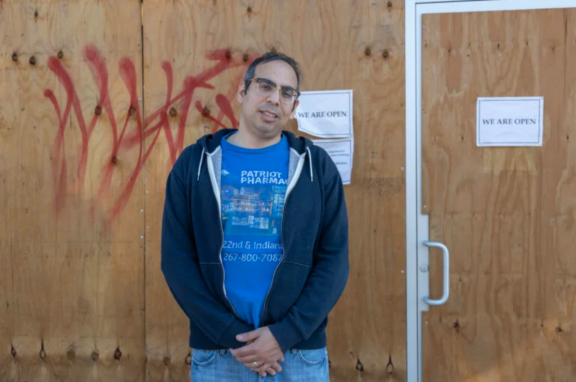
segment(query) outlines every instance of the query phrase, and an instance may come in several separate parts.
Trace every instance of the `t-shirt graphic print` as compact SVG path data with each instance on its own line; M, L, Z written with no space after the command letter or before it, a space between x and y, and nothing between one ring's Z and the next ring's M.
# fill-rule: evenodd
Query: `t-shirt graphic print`
M230 144L224 136L222 140L221 196L221 213L224 236L224 243L221 255L225 273L225 287L226 293L238 317L250 324L259 327L264 303L276 269L283 256L281 237L282 216L287 185L289 162L289 146L286 138L282 137L279 143L260 149L247 149Z

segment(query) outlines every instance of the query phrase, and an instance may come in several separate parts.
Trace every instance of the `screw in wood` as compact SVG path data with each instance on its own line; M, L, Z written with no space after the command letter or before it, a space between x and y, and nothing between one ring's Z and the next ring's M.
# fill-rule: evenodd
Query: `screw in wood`
M176 117L177 115L177 111L173 106L171 109L170 107L169 114L172 117Z
M102 114L102 110L100 105L97 105L94 112L96 116L100 116Z
M117 348L114 353L114 358L118 361L120 361L121 357L122 357L122 353L119 348Z
M64 55L62 51L60 50L57 54L58 59L61 59L59 60L63 59Z
M17 62L18 62L18 56L16 52L14 52L12 56L12 61Z
M36 66L36 58L33 56L32 56L29 61L30 64L34 66L35 64Z

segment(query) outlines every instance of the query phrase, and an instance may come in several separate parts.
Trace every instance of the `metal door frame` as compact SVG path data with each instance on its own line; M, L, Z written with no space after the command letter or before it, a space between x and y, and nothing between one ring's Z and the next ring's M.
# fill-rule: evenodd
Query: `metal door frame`
M428 223L428 216L420 214L422 202L422 143L421 139L422 65L422 15L427 14L502 11L571 8L576 8L575 0L409 0L405 0L405 29L406 109L406 163L405 167L406 185L406 247L407 307L407 382L422 382L422 329L421 324L422 312L428 310L429 306L423 299L428 290L428 273L419 272L419 264L428 264L428 238L429 234Z

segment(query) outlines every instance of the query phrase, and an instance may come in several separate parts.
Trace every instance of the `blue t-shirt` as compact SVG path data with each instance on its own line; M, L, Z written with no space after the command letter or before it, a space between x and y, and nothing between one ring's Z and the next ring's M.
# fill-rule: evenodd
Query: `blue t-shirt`
M283 255L281 240L281 223L289 169L289 143L284 135L279 143L260 149L249 149L238 147L226 141L226 135L222 140L221 201L222 224L224 232L224 245L222 251L222 257L225 274L225 291L238 316L247 323L259 327L265 299L271 285L274 273Z

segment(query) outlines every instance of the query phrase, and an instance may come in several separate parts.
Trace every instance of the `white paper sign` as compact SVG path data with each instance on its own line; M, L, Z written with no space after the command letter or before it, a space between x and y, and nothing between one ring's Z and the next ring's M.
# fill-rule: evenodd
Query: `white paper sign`
M316 91L302 92L299 98L299 105L296 110L295 117L298 123L298 129L311 135L323 138L353 138L353 90L335 90L333 91Z
M477 105L477 146L542 146L543 130L544 108L543 110L544 101L543 97L525 97L511 98L508 97L504 98L478 98Z
M354 142L352 138L347 139L338 139L314 140L314 145L321 147L328 153L336 165L340 173L343 183L348 186L351 182L351 175L353 164L353 144Z

